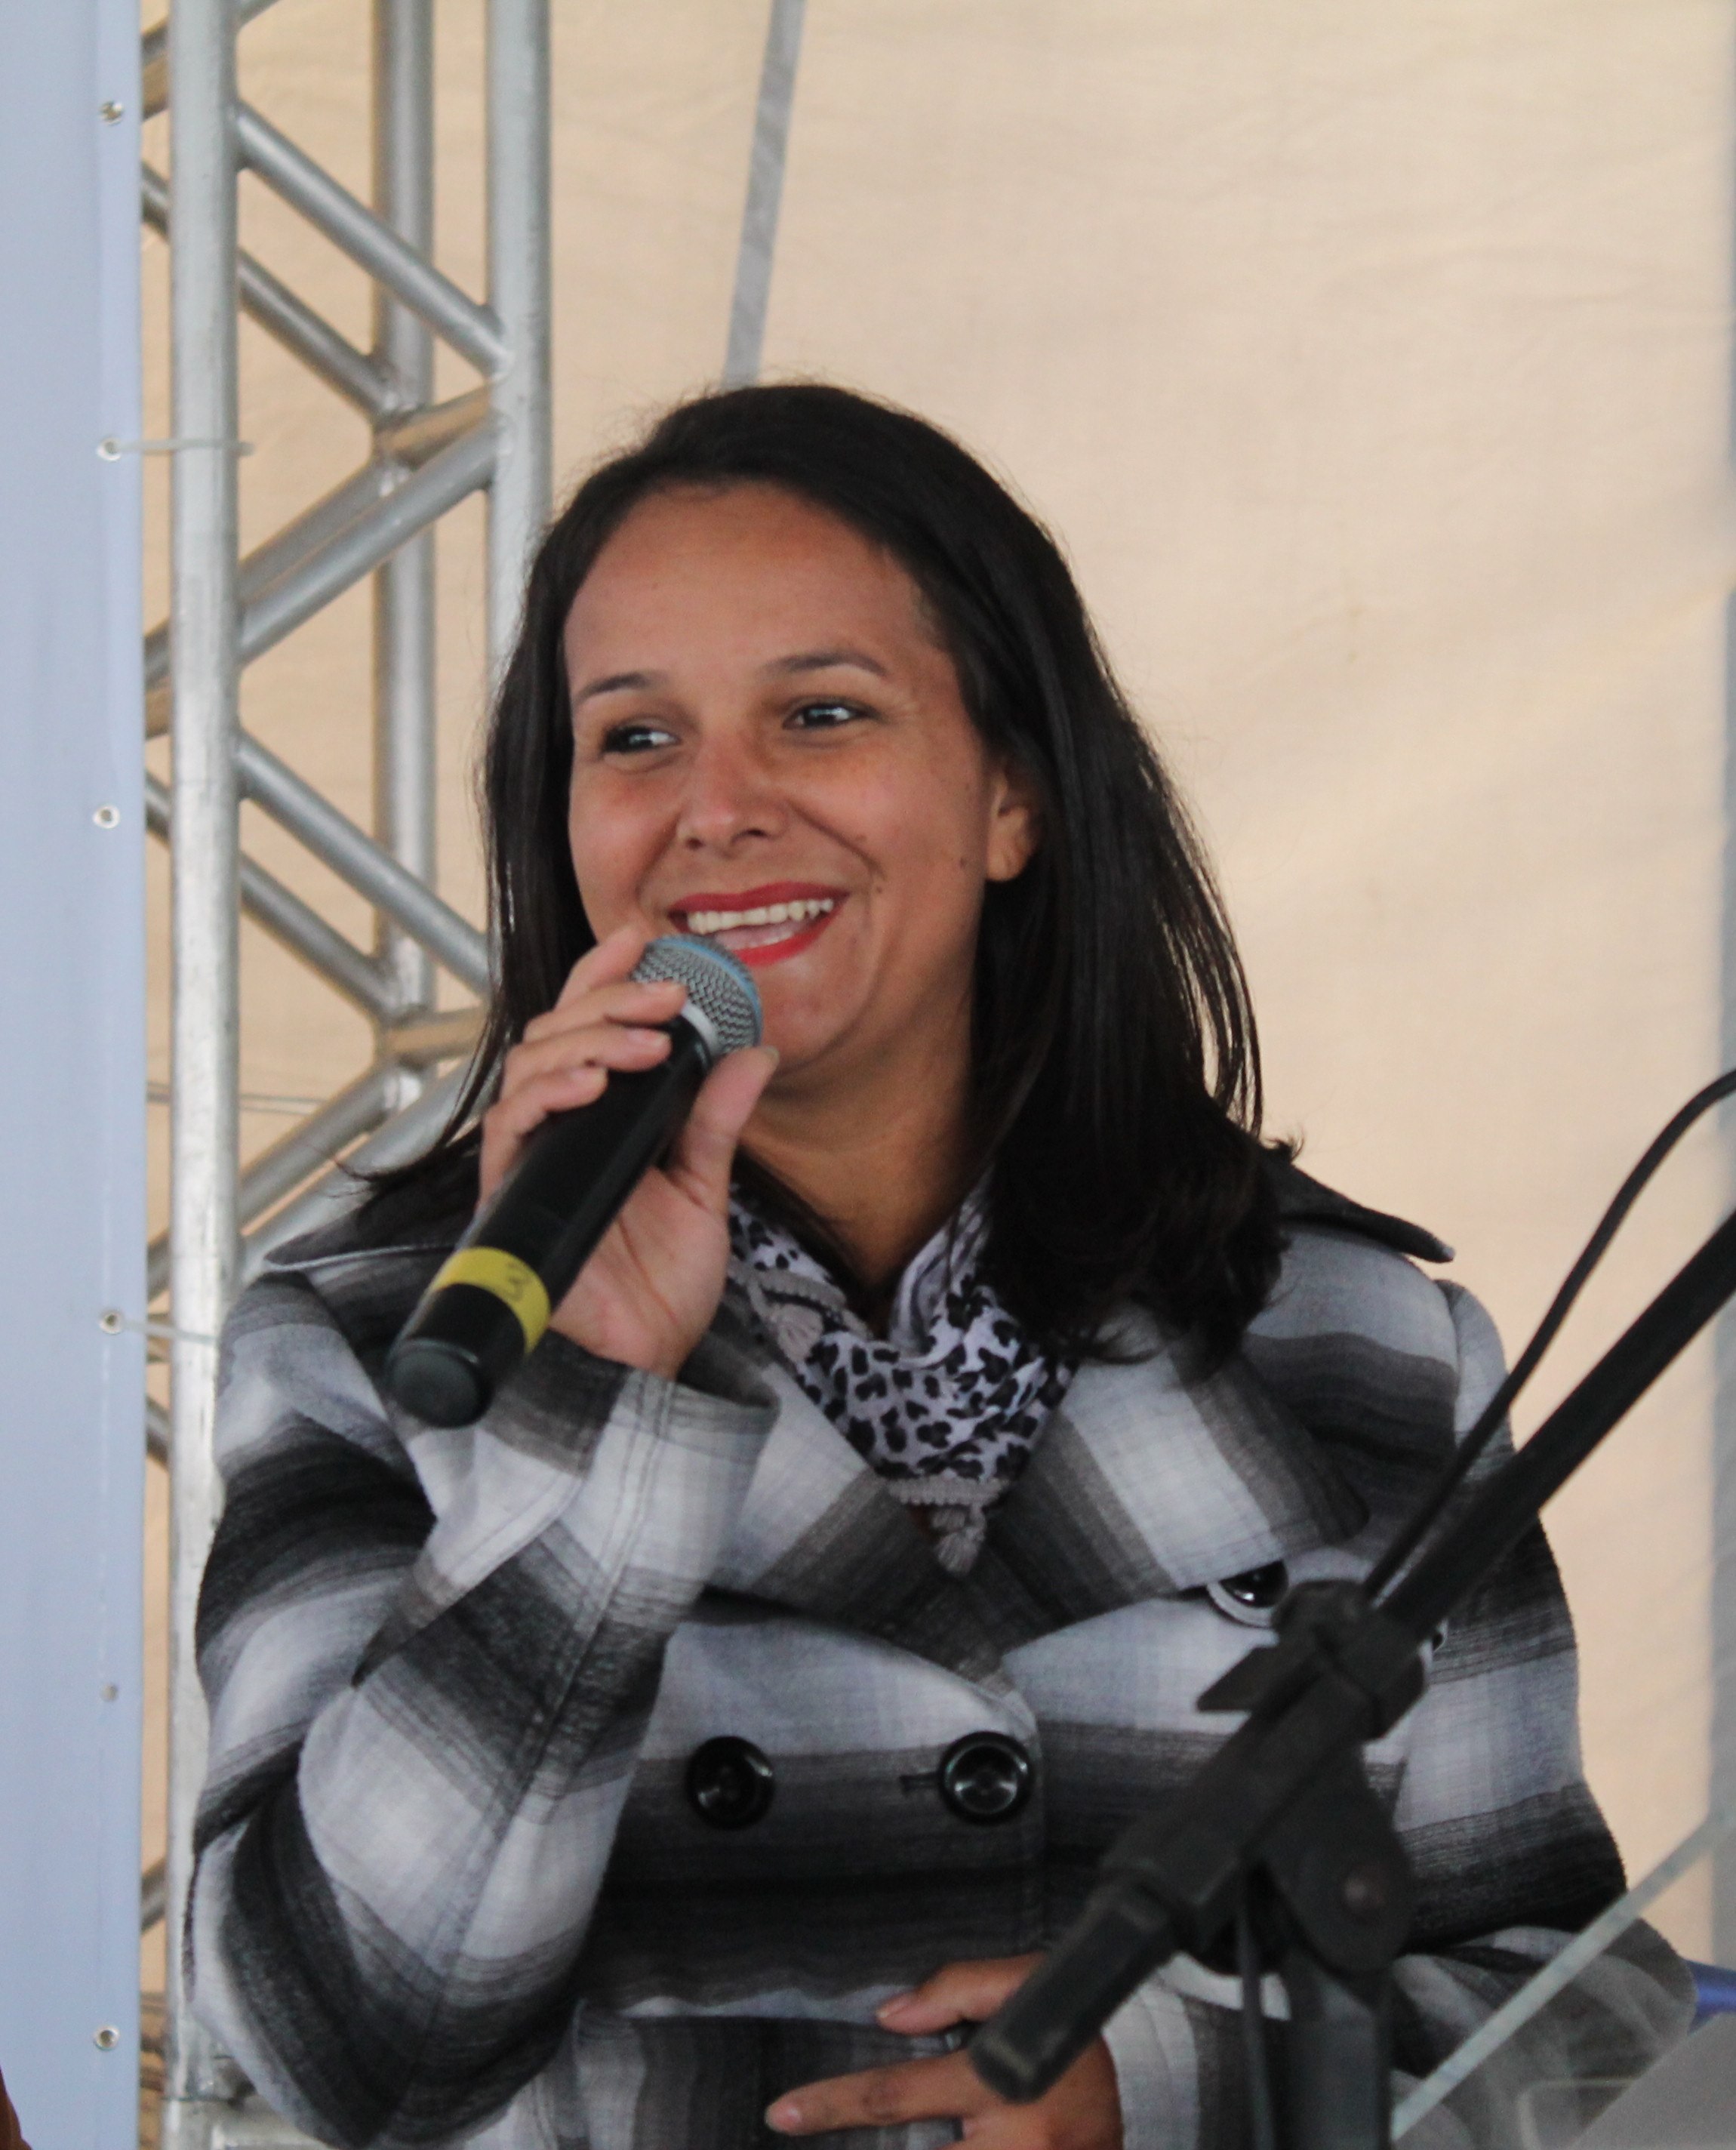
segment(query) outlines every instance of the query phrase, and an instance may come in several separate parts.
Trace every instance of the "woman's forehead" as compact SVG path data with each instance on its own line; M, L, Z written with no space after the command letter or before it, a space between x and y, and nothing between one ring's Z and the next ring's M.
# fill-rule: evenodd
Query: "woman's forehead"
M901 563L841 518L794 493L770 486L743 484L726 489L687 487L654 494L634 508L603 548L570 608L564 633L569 655L582 653L587 664L634 642L690 648L701 643L789 644L782 654L828 644L935 643L925 603Z

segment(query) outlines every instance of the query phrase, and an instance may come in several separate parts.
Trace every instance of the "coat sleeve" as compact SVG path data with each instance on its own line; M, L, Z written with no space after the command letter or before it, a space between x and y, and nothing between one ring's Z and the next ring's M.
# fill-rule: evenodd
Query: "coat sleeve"
M1620 1855L1583 1778L1577 1725L1577 1668L1571 1616L1542 1527L1532 1529L1455 1618L1433 1656L1428 1691L1399 1728L1369 1754L1375 1782L1396 1782L1392 1813L1416 1877L1418 1910L1395 1981L1393 2098L1396 2103L1625 1888ZM1513 2107L1520 2086L1545 2077L1638 2075L1691 2026L1694 1990L1685 1966L1650 1929L1637 1925L1405 2139L1408 2150L1471 2150L1516 2142ZM1126 2150L1239 2150L1249 2137L1241 2027L1226 1981L1158 1976L1123 2006L1106 2032L1122 2092ZM1455 1431L1466 1433L1504 1376L1500 1343L1486 1313L1462 1288L1445 1284L1460 1359ZM1503 1440L1471 1475L1474 1484L1509 1453ZM1288 2025L1273 2026L1270 2046L1279 2067Z
M197 1653L211 1712L210 1769L198 1818L188 1939L196 2011L276 2107L320 2138L344 2145L410 2144L470 2132L543 2067L571 2019L578 1959L670 1636L701 1589L733 1523L776 1406L744 1360L709 1339L675 1385L598 1360L551 1334L477 1427L450 1433L390 1419L351 1337L305 1277L287 1274L245 1294L226 1332L219 1406L219 1460L227 1497L201 1592Z

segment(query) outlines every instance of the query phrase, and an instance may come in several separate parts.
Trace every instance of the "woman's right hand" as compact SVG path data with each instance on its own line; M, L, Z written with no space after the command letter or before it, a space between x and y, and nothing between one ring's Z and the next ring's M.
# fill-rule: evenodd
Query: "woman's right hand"
M749 1047L726 1056L707 1077L667 1160L644 1174L552 1318L551 1327L598 1355L672 1379L709 1326L722 1293L729 1259L728 1213L731 1165L738 1139L777 1062L770 1048ZM667 1057L671 1040L660 1027L679 1014L686 996L679 982L637 982L629 975L652 936L630 926L608 936L577 963L554 1008L532 1021L505 1061L499 1096L482 1122L481 1198L485 1204L512 1166L532 1133L549 1116L592 1103L605 1088L610 1072L648 1068Z

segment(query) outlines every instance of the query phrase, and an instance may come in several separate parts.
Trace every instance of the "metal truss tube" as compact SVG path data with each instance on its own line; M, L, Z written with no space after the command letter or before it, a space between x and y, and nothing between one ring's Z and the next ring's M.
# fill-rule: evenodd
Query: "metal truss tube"
M398 486L397 474L371 462L321 497L241 560L238 580L239 594L244 604L250 603L354 526L362 515L384 500Z
M357 891L396 922L473 991L485 996L490 989L486 937L393 859L289 767L250 735L240 735L235 760L245 793Z
M487 42L489 292L507 353L492 385L498 435L497 463L490 492L488 553L488 649L492 679L499 679L516 637L528 561L548 516L550 502L550 181L548 0L489 0Z
M411 468L419 468L455 441L479 428L491 430L492 395L487 387L480 387L444 401L403 412L383 422L376 433L376 453Z
M435 533L429 528L401 546L376 572L374 587L374 831L381 847L426 885L436 881L436 734ZM431 253L434 233L434 111L432 0L374 0L374 199L379 218L425 258ZM426 406L433 391L434 350L431 331L414 312L376 285L373 356L413 406ZM396 981L400 1007L406 1012L431 1006L436 980L428 955L415 940L383 916L379 922L376 957ZM400 1079L405 1103L421 1079L407 1074Z
M328 386L373 421L402 406L387 377L343 336L252 256L244 251L238 260L239 296L243 310Z
M313 504L241 561L237 577L237 595L245 605L353 526L361 516L393 491L399 481L394 469L372 462ZM146 736L154 737L167 728L167 698L159 691L169 677L169 648L167 623L153 628L145 638L145 676L148 691Z
M141 117L148 120L166 109L169 96L168 23L167 18L144 33L141 43Z
M493 439L484 391L411 415L383 437L394 462L372 462L305 511L240 563L237 593L245 606L240 639L240 662L250 662L375 568L400 545L487 481L493 462ZM169 634L165 623L146 636L147 738L167 728L167 697L160 691L169 677ZM403 481L394 462L418 463L414 477Z
M240 862L240 891L243 911L376 1023L396 1016L398 1004L391 981L376 963L275 878L244 855Z
M401 545L488 481L496 464L495 442L491 430L463 436L271 584L245 608L240 628L240 654L244 664L253 661L356 583L382 564Z
M378 1127L393 1108L398 1072L391 1062L372 1064L363 1075L303 1120L251 1163L240 1178L237 1208L240 1224L250 1225L359 1137ZM168 1242L160 1239L151 1243L147 1254L147 1291L154 1299L168 1280Z
M238 862L242 911L377 1023L395 1020L399 1011L389 980L371 959L279 881L244 855ZM168 787L148 772L145 778L146 818L151 833L167 843L170 836L170 802Z
M195 1600L220 1501L212 1442L217 1333L227 1312L237 1268L238 1013L237 505L236 167L235 149L235 15L231 0L176 0L168 42L178 104L171 186L174 433L205 444L174 457L171 528L174 657L172 888L171 1285L177 1334L172 1342L169 1781L166 1904L170 1931L181 1931L191 1874L192 1821L205 1768L208 1730L194 1653ZM164 2150L185 2150L200 2134L192 2102L222 2094L232 2079L211 2039L187 2013L181 1951L170 1948L167 1963Z
M400 401L388 377L371 361L245 250L238 254L237 273L241 309L324 381L375 421L398 409ZM147 163L141 167L142 214L146 225L169 237L168 182Z
M250 1224L359 1138L377 1128L391 1110L396 1071L388 1062L375 1064L256 1158L240 1176L238 1207L243 1224Z
M467 1063L448 1071L355 1150L341 1166L332 1168L247 1237L243 1253L243 1282L252 1280L272 1249L335 1219L353 1205L359 1192L356 1173L392 1168L418 1156L446 1126L468 1074Z
M482 1032L484 1010L476 1006L439 1012L415 1015L383 1032L385 1047L393 1058L413 1067L425 1067L472 1052Z
M162 1919L164 1913L164 1862L159 1860L141 1875L140 1903L140 1933L148 1932Z
M169 101L169 24L166 19L145 33L141 40L142 114L148 119L165 109ZM234 26L238 30L274 4L274 0L233 0Z
M477 304L253 109L243 105L237 114L237 141L243 160L262 180L483 373L491 376L500 370L505 357L502 326L488 307Z

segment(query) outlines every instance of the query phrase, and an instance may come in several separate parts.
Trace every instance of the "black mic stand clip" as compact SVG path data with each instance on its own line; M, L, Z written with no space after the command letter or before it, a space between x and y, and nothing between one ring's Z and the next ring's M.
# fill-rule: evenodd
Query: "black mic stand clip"
M1278 2141L1258 1977L1266 1959L1274 1961L1289 2004L1280 2093L1284 2139L1303 2150L1385 2150L1390 2138L1390 1970L1408 1936L1415 1900L1410 1866L1385 1809L1369 1784L1359 1750L1340 1746L1299 1795L1286 1796L1277 1766L1254 1793L1284 1800L1282 1817L1265 1837L1252 1870L1244 1872L1234 1917L1244 1993L1244 2039L1255 2138L1262 2150ZM1199 1699L1202 1712L1248 1712L1253 1719L1322 1712L1335 1726L1347 1712L1361 1710L1371 1739L1392 1728L1422 1693L1423 1664L1411 1638L1370 1612L1359 1584L1327 1582L1299 1586L1280 1607L1279 1643L1252 1651ZM1173 1905L1188 1902L1189 1866L1204 1846L1163 1830L1164 1845L1138 1880L1160 1888ZM1114 1868L1131 1878L1128 1863L1132 1845L1118 1848ZM1302 1746L1313 1746L1305 1722L1294 1729Z

